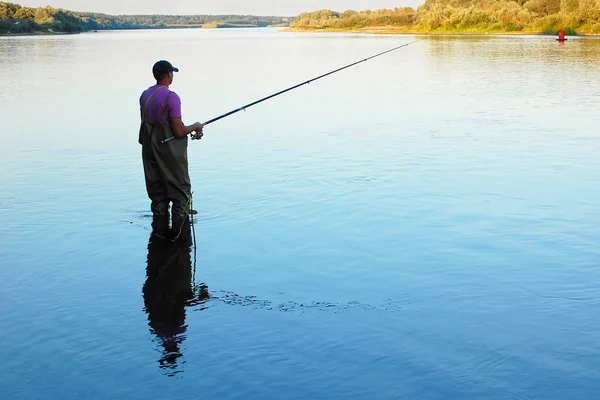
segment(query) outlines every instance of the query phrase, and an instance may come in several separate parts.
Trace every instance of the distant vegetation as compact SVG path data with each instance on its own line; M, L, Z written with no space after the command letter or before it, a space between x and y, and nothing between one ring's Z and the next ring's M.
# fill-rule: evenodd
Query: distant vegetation
M292 18L232 15L194 15L190 16L172 15L125 15L113 16L99 13L77 12L49 7L32 8L24 7L14 3L0 2L0 33L45 33L58 32L73 33L94 30L123 29L147 29L191 27L217 28L226 27L249 27L288 26Z
M40 8L30 8L22 7L17 4L0 2L0 33L24 33L40 31L51 32L78 32L82 30L81 22L79 18L72 12L60 9L54 9L50 7Z
M400 8L358 12L349 10L342 13L326 10L300 14L290 25L290 29L309 30L374 30L394 32L419 33L504 33L512 32L556 34L559 29L564 29L567 34L591 34L600 33L600 0L425 0L425 3L415 10L411 8Z
M287 27L293 18L279 17L275 17L232 15L192 15L188 16L180 15L128 15L112 16L104 14L92 13L82 13L74 13L82 20L82 29L87 30L114 29L135 29L187 27L219 28L226 27L252 27L285 26Z
M372 30L381 32L410 33L537 33L556 34L561 28L568 34L600 34L600 0L427 0L415 10L409 7L377 10L335 12L328 9L301 14L294 19L283 17L266 17L231 15L195 15L191 16L173 15L125 15L113 16L99 13L77 12L48 7L30 8L11 3L0 2L0 33L26 33L75 32L112 29L142 29L188 27L200 27L207 28L285 26L299 30Z

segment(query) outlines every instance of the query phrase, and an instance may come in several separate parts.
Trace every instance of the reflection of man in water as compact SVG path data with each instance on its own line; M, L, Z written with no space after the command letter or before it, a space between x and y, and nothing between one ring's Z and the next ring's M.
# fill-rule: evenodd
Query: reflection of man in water
M144 302L151 330L163 348L162 356L159 360L160 367L168 370L167 375L173 375L179 372L178 367L178 360L182 355L180 348L181 343L185 340L185 334L187 327L185 323L186 313L185 307L196 296L192 284L192 274L191 251L189 244L190 238L179 238L184 240L174 242L151 235L148 246L147 277L143 289ZM197 296L200 301L208 298L208 293L205 286L202 286Z

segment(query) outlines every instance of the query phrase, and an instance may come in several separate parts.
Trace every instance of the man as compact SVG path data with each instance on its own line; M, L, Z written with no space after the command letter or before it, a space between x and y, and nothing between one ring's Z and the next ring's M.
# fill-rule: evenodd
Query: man
M189 215L191 211L191 185L188 170L187 147L187 135L195 131L194 138L201 138L203 126L198 122L187 126L182 122L181 105L180 97L169 89L173 81L174 73L180 71L167 61L161 60L154 64L153 73L157 83L144 91L139 99L141 114L141 125L139 135L139 142L142 146L142 155L147 192L151 202L151 208L153 215L152 227L155 232L162 235L170 235L176 239L185 227L186 220L189 224ZM169 230L169 206L172 202L171 215L171 230ZM174 135L175 139L165 143L161 141Z

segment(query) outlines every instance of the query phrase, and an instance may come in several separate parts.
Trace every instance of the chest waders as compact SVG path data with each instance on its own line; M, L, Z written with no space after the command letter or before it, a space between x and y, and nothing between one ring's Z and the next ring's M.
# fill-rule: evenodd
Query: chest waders
M157 233L167 231L169 227L169 203L172 203L171 212L171 226L176 238L180 236L184 229L189 229L189 216L191 209L191 184L188 169L188 163L187 150L188 140L187 136L167 143L160 143L165 139L173 135L172 129L167 123L170 93L166 100L166 105L159 124L148 123L145 118L147 105L157 91L163 88L159 87L153 92L142 107L142 120L139 135L139 142L142 146L142 156L147 192L151 202L151 208L153 215L153 228Z

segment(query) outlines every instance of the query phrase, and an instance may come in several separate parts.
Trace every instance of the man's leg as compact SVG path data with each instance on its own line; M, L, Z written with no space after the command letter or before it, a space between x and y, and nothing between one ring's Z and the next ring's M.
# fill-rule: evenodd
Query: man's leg
M161 176L158 164L152 153L149 149L145 148L143 150L143 160L144 170L147 192L151 202L151 208L153 215L153 221L152 226L154 231L165 231L169 229L169 200L166 193L164 182Z
M171 224L171 228L176 238L186 227L185 221L189 221L189 217L191 208L191 185L188 170L187 147L187 138L172 141L167 144L152 143L152 150L157 169L161 178L161 194L167 202L172 202L171 215L172 219ZM168 213L168 208L164 211Z
M175 236L184 236L189 235L190 225L190 220L192 197L189 185L182 181L178 182L169 182L167 185L169 193L169 197L172 202L172 207L171 211L172 217L171 225L174 232Z

